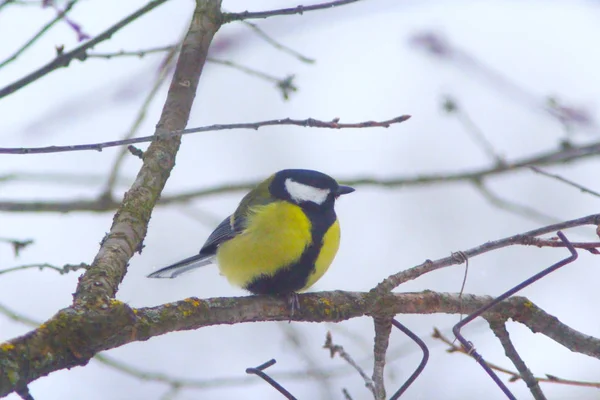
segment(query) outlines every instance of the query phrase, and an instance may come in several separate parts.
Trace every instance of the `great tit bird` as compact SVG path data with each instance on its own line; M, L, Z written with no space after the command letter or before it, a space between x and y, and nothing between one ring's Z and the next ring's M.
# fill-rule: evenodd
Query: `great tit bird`
M234 285L239 286L255 294L278 295L291 295L306 290L322 277L332 262L339 248L340 228L334 209L334 203L339 196L353 192L355 188L340 185L328 175L317 171L300 169L287 169L275 173L252 190L242 199L235 212L221 223L210 235L198 254L156 271L147 276L153 278L174 278L183 273L216 261L222 274Z

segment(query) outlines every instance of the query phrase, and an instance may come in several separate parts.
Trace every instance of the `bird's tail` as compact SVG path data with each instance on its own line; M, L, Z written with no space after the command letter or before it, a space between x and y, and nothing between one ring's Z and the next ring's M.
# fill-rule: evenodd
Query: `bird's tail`
M180 275L189 271L209 264L214 261L214 255L207 256L207 255L198 254L194 256L184 259L176 263L166 267L160 269L148 275L147 277L152 278L174 278Z

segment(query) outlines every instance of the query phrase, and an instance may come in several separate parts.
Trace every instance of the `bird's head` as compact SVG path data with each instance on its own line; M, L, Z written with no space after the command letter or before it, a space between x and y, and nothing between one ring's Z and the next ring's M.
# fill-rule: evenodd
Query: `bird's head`
M278 172L274 175L269 188L271 195L282 200L288 201L301 206L314 207L333 207L335 201L339 196L353 192L355 189L348 186L339 185L337 181L325 174L314 170L296 169L287 169Z

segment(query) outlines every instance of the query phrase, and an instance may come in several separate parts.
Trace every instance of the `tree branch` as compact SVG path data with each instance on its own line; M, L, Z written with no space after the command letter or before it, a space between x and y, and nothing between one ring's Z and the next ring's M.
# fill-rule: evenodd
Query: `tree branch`
M582 160L600 153L600 141L589 145L556 150L526 157L503 166L495 166L451 173L410 176L400 176L389 178L361 177L339 180L353 186L377 186L389 188L443 184L462 182L472 182L477 183L487 178L512 172L533 165L551 165ZM67 201L0 201L0 211L17 212L60 212L83 211L104 212L116 209L120 203L103 198L98 199L87 199ZM162 196L158 204L162 205L184 203L199 198L238 191L249 190L256 186L257 182L253 181L247 181L222 185Z
M222 298L202 300L193 298L156 307L133 309L111 297L126 270L126 258L121 255L127 251L133 252L133 246L122 250L120 239L133 231L120 231L121 218L132 218L137 216L127 208L130 204L126 195L124 210L115 217L114 225L91 268L81 277L73 305L61 311L34 331L0 345L0 396L26 386L30 382L53 371L85 364L98 352L174 331L196 329L206 326L247 322L290 320L289 307L285 300L270 297ZM435 261L431 261L391 276L368 293L330 292L299 296L303 303L292 319L299 321L322 322L336 322L364 315L375 317L405 313L470 313L489 303L489 297L430 292L398 294L389 293L396 285L436 269L462 262L453 256ZM571 350L600 359L600 340L573 330L522 297L513 297L483 314L484 318L512 319L527 326L534 332L542 333ZM600 221L599 213L491 242L463 252L469 258L496 249L513 245L543 245L545 242L531 237L563 229L590 224L597 225Z
M381 127L387 128L393 124L404 122L411 117L407 115L403 115L389 120L379 122L373 121L369 121L354 123L339 123L339 117L328 122L310 118L302 120L295 120L290 118L264 121L249 123L227 124L217 124L203 127L187 129L174 129L172 130L164 129L157 131L156 135L89 144L62 146L52 146L33 148L0 148L0 154L41 154L62 152L91 150L100 151L106 148L147 142L151 142L157 139L171 139L176 138L180 141L180 135L204 132L237 129L248 129L257 130L262 127L269 126L292 125L306 127L336 129Z
M207 326L264 321L286 321L290 319L289 308L285 300L264 296L250 296L238 298L188 299L155 307L134 309L116 300L112 300L103 307L90 309L71 307L62 310L34 331L0 345L0 397L8 394L18 386L11 376L19 376L21 385L58 370L86 364L94 354L135 341L143 341L152 337L175 331L198 329ZM291 320L310 322L336 322L371 314L390 314L471 313L491 301L490 296L463 295L462 300L457 294L432 292L388 294L382 296L371 306L374 293L364 293L335 291L299 295L301 306ZM573 351L600 359L600 340L581 333L567 326L523 297L514 297L496 306L482 317L512 319L523 324L536 333L540 333Z
M239 13L224 13L223 25L224 24L234 21L252 19L263 19L275 16L289 15L293 15L297 14L301 15L305 12L328 9L357 2L358 0L339 0L335 1L307 6L299 6L291 8L254 12L247 11Z
M251 29L261 38L273 47L278 50L291 55L300 61L308 64L312 64L316 62L316 60L305 56L294 50L280 43L268 35L260 28L255 24L248 21L241 21Z
M174 376L159 372L155 372L141 369L104 354L96 354L92 360L116 370L132 377L145 381L149 381L162 383L171 387L178 387L182 389L209 389L223 387L236 387L247 386L251 384L256 384L257 381L248 376L240 376L236 375L232 376L203 379L195 379L191 378L187 379ZM336 368L321 368L317 365L306 370L295 370L284 372L276 372L272 376L279 380L287 380L302 381L308 379L325 379L347 375L352 371L346 367ZM0 304L0 313L12 320L33 327L39 327L41 323L20 314L15 311Z
M375 399L377 399L376 389L373 381L348 353L344 349L342 346L334 344L332 340L331 332L327 332L325 345L324 343L323 348L330 350L330 357L333 358L337 354L341 358L347 362L350 366L356 370L364 381L366 388L371 391Z
M542 175L552 178L559 181L576 188L580 190L581 192L590 194L596 197L600 197L600 193L592 190L556 174L551 174L533 166L529 168L535 172Z
M554 375L546 374L546 378L538 377L534 378L539 382L544 383L551 383L568 385L580 387L584 387L600 389L600 382L580 381L560 378ZM432 337L441 341L450 347L446 350L449 353L459 353L470 357L474 357L463 347L456 346L453 341L441 334L441 332L435 327ZM509 381L514 382L521 379L519 373L507 369L486 361L487 365L494 370L510 376Z
M386 361L386 356L389 344L389 340L392 327L391 317L376 316L373 318L375 330L375 335L373 353L374 355L373 378L375 398L378 400L385 400L386 396L384 377L384 373Z
M0 270L0 275L12 272L24 270L29 269L37 269L41 270L46 269L50 269L56 271L62 275L72 271L76 271L80 269L87 269L89 266L83 263L77 264L67 264L62 267L58 267L50 264L44 263L39 264L31 264L18 266L4 269Z
M180 137L154 140L145 154L144 162L132 187L125 195L122 204L116 214L110 231L103 240L101 247L91 266L81 278L74 296L74 306L107 304L115 294L119 285L127 271L127 265L134 252L141 248L151 214L175 162L175 156L180 146ZM175 131L185 128L196 92L197 86L212 38L220 26L220 0L197 0L197 4L188 33L183 41L182 47L163 111L157 126L157 131Z
M530 390L535 400L546 400L546 397L542 391L537 380L535 378L518 353L511 340L505 325L506 321L504 320L490 319L488 321L491 329L498 339L505 350L505 354L513 363L519 372L520 376Z
M489 241L482 245L461 252L469 259L481 254L494 250L514 245L527 245L544 246L547 242L538 240L534 237L564 229L586 225L596 225L600 224L600 214L595 214L585 217L547 226L495 241ZM428 260L421 264L390 276L380 283L373 291L381 293L389 292L401 284L408 281L413 280L423 275L432 271L453 265L458 265L465 261L452 256L434 261Z
M55 70L59 68L68 66L71 61L85 54L87 50L102 42L111 38L113 34L150 11L168 0L153 0L140 9L136 11L91 40L73 50L67 53L60 54L52 61L44 66L13 83L1 89L0 90L0 99L19 90Z
M66 5L64 9L59 12L51 21L46 24L29 40L23 45L14 53L6 59L0 63L0 69L15 60L49 30L53 26L67 15L71 9L79 0L70 0Z
M523 217L536 222L545 224L552 223L556 223L560 221L556 218L541 212L536 208L510 201L501 197L495 193L482 181L477 181L473 184L478 191L489 203L498 208Z

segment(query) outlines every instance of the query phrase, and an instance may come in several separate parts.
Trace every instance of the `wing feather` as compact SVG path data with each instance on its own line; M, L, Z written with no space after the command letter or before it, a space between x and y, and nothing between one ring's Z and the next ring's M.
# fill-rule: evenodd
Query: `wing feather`
M233 238L243 232L246 228L248 214L253 212L253 207L269 204L274 201L269 194L269 186L273 176L260 184L253 190L244 196L235 212L220 223L210 235L202 247L198 255L187 258L169 266L160 269L147 276L153 278L172 278L192 270L209 264L214 261L218 247L225 242Z
M200 251L200 255L216 255L216 251L219 245L226 241L231 239L241 232L243 228L236 231L233 216L229 216L218 225L208 238L204 244Z

